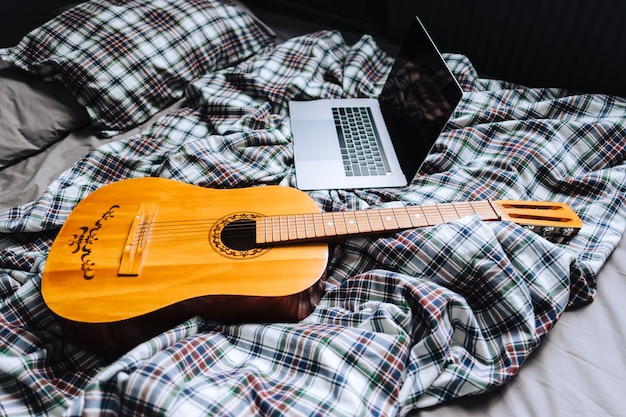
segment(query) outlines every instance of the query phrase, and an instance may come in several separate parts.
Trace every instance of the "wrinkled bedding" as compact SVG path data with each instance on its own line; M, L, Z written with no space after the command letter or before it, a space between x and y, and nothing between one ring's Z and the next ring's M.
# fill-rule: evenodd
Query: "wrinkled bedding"
M626 184L624 137L626 101L609 96L581 95L562 90L525 88L504 82L478 78L470 62L461 55L445 56L466 93L420 173L406 189L311 191L321 211L351 210L390 205L493 199L552 200L569 203L582 219L585 227L566 245L556 244L509 222L484 223L474 216L430 228L410 230L387 237L356 237L339 244L331 254L322 301L310 316L298 323L224 325L195 316L121 356L98 355L79 349L64 337L40 295L40 279L50 245L64 220L80 200L100 186L126 178L148 176L166 177L205 187L231 188L275 184L295 186L287 101L299 99L378 95L392 61L367 35L350 47L337 32L319 32L285 42L232 67L211 72L193 80L185 91L185 102L128 138L112 141L86 154L58 177L36 201L0 212L0 412L7 415L41 414L204 415L402 415L457 398L491 391L509 382L538 349L567 309L593 301L598 287L597 275L621 238L625 223L624 196Z

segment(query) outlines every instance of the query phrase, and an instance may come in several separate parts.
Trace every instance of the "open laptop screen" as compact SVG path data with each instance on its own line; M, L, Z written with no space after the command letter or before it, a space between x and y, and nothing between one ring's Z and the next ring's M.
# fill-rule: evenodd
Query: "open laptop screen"
M385 121L390 131L404 173L417 173L419 166L431 149L462 96L462 90L417 16L411 25L409 33L399 51L379 99Z

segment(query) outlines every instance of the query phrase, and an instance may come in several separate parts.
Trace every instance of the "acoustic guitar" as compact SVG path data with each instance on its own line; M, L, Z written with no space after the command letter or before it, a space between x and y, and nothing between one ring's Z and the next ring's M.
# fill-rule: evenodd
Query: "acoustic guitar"
M161 178L139 178L115 182L92 193L76 206L59 232L51 248L42 277L42 295L67 337L92 351L117 352L126 350L195 315L226 323L296 321L309 314L321 297L323 276L328 260L328 240L357 235L392 233L406 229L430 226L474 214L484 221L512 221L543 233L547 237L562 240L571 237L581 228L582 222L567 205L554 202L486 201L320 213L314 201L306 194L294 188L275 186L227 190L207 189Z

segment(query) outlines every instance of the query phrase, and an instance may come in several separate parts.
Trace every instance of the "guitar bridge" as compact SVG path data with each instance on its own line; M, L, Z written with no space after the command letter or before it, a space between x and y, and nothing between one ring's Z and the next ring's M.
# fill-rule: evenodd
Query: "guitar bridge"
M124 248L118 272L118 276L138 276L140 272L147 243L155 216L158 208L158 204L141 204L133 220Z

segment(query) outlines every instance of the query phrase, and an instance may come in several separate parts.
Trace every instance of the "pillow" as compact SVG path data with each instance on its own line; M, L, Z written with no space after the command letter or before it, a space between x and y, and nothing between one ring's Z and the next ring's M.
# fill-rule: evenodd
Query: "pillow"
M16 68L0 69L0 170L30 155L37 153L65 137L71 132L79 129L90 122L86 111L76 100L64 86L57 82L45 82Z
M191 80L210 71L233 65L261 51L273 42L272 36L254 21L251 16L232 4L215 0L95 0L77 5L26 35L15 47L0 49L0 59L9 62L46 80L60 80L87 110L97 135L104 138L133 128L181 97L186 86Z

